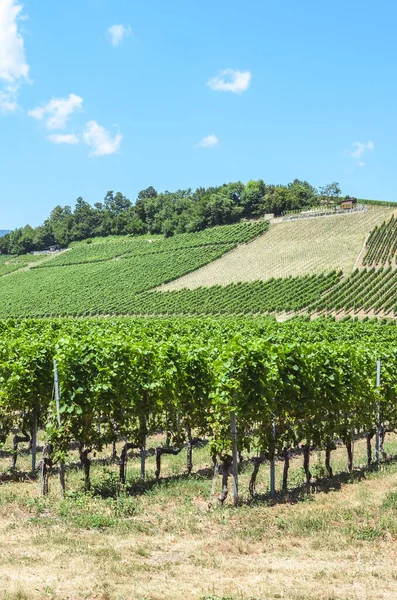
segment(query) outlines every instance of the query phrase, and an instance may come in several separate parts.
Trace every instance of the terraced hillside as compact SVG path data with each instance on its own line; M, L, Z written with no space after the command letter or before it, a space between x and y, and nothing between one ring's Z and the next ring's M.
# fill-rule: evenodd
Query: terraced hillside
M10 269L19 269L35 258L38 263L31 268L0 278L0 314L4 317L27 317L61 315L120 314L130 312L136 295L194 270L216 259L234 248L239 243L248 241L266 231L268 226L265 221L213 228L194 234L185 234L167 239L134 239L77 245L69 250L50 258L25 256L14 259L3 257L6 264L16 260L16 265L4 264L4 275L8 274Z
M375 227L380 225L392 215L393 211L387 207L370 206L366 212L281 222L272 224L267 234L244 246L239 247L221 259L180 279L164 286L163 290L174 290L186 288L194 289L200 286L225 285L232 283L302 275L340 270L347 275L352 272L366 238Z
M74 245L64 252L51 256L0 257L0 317L20 317L122 315L164 316L169 315L230 315L275 313L279 315L322 314L397 317L397 271L395 263L395 220L392 209L385 207L370 207L366 212L271 223L257 222L211 228L198 233L184 234L165 239L159 236L135 238L128 237L90 240Z

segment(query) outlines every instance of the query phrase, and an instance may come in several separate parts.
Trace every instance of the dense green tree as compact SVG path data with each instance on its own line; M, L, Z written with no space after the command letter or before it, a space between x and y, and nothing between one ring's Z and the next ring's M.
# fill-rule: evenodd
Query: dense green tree
M338 182L333 182L320 188L319 191L320 201L328 205L333 204L337 201L340 195L341 191L340 186Z

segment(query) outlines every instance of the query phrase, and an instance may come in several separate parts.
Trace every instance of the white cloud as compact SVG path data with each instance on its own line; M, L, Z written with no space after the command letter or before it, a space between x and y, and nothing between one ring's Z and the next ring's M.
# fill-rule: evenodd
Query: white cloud
M244 72L231 69L225 69L218 76L208 81L207 84L213 91L229 91L235 93L241 93L247 90L251 82L252 74L248 71L244 71Z
M14 112L18 109L17 95L19 86L16 84L9 84L4 87L4 89L0 91L0 112L4 114Z
M112 137L112 136L105 128L101 126L95 121L89 121L86 126L83 136L83 139L86 145L90 146L90 156L97 156L110 155L116 153L119 149L123 136L119 133Z
M108 28L108 34L110 35L112 46L116 47L121 44L124 38L132 34L132 30L130 25L126 27L121 24L117 24Z
M74 145L79 144L79 138L74 134L52 134L48 136L47 135L47 139L52 143L57 144L65 144Z
M54 98L46 105L31 110L28 114L33 118L40 121L45 117L45 124L48 130L65 129L69 117L72 113L81 109L83 100L80 96L71 93L68 98Z
M219 139L213 134L212 134L203 138L196 146L198 148L210 148L215 146L219 143Z
M368 142L364 143L357 141L352 144L353 150L345 151L345 155L350 158L355 159L357 167L364 167L366 163L362 159L363 155L368 151L373 151L375 147L373 142L369 140Z
M29 72L29 66L26 59L24 45L24 41L18 29L18 22L21 18L21 12L23 8L16 0L0 0L0 81L6 82L3 90L0 90L0 112L13 112L18 108L17 95L20 83L24 80L28 80Z
M372 150L374 149L374 145L372 141L368 141L367 143L358 142L358 141L353 143L353 148L355 149L350 152L350 156L353 158L360 159L363 155L366 150Z

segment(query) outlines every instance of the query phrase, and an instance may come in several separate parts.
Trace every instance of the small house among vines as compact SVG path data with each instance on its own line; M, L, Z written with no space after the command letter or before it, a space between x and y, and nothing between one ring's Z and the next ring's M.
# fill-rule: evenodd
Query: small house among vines
M357 199L352 197L346 196L345 198L341 200L340 207L344 210L350 210L354 208L357 203Z

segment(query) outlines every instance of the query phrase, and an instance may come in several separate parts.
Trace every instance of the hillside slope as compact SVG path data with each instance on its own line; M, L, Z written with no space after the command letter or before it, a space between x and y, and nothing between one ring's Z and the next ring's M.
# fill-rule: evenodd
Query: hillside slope
M179 277L198 268L232 250L237 244L248 241L265 232L269 225L265 222L254 222L214 228L193 234L184 234L166 239L134 239L77 245L69 250L49 257L25 255L14 259L7 256L0 256L0 317L22 317L111 314L121 314L130 312L136 295ZM36 262L33 266L28 265L34 258Z
M380 225L393 214L393 210L387 207L369 207L368 211L337 216L322 217L273 223L266 235L258 238L246 245L240 246L225 256L214 262L160 288L162 290L176 290L186 288L193 289L201 286L222 285L238 282L244 282L310 274L319 274L325 271L342 270L345 275L350 274L361 251L366 238L373 228Z
M372 207L365 212L273 222L270 227L267 222L244 222L166 238L130 237L92 240L78 244L64 252L49 256L0 257L0 318L21 317L120 315L177 315L262 314L293 315L299 313L315 315L324 314L395 317L397 313L397 268L389 260L395 244L394 221L389 225L393 210L386 207ZM386 257L369 270L361 263L372 246Z

